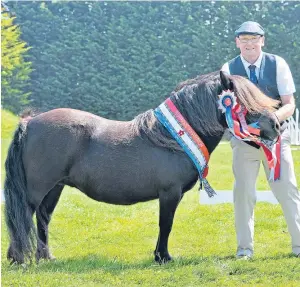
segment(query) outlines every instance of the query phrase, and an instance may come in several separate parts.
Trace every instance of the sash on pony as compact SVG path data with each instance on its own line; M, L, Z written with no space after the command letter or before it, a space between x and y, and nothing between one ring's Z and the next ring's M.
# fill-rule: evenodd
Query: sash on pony
M237 102L234 93L228 90L223 92L219 96L219 102L218 100L219 107L225 115L227 124L230 131L237 139L244 141L250 141L254 142L263 148L264 153L265 153L270 171L269 181L275 181L280 179L281 143L281 137L279 136L276 142L264 140L260 137L260 132L259 128L258 123L247 125L245 117L247 110Z
M178 110L170 98L169 98L154 110L154 114L158 120L162 123L171 134L177 142L183 149L193 162L197 169L199 174L200 184L200 189L202 189L202 185L210 198L216 194L209 184L205 177L206 177L208 173L208 169L209 153L206 147L200 138Z

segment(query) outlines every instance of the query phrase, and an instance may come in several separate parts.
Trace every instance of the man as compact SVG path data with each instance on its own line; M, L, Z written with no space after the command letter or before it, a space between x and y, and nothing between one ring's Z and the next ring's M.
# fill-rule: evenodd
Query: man
M292 241L292 251L296 256L300 257L300 196L297 186L290 146L290 136L288 130L284 128L285 120L293 114L295 109L295 102L293 94L295 93L295 87L289 67L283 58L276 55L264 53L262 49L265 39L264 34L264 30L258 23L249 21L243 23L235 32L236 47L240 49L241 54L223 65L222 70L231 74L239 75L247 77L261 89L268 96L281 101L282 105L274 114L282 124L282 131L281 170L280 179L274 182L269 182L271 189L278 201L281 205ZM269 171L267 161L262 149L252 143L248 144L232 137L231 141L231 145L233 152L233 171L235 179L233 194L234 192L235 225L238 245L237 252L237 258L241 258L248 259L252 257L254 248L253 240L254 234L254 208L256 201L256 180L258 175L260 164L262 161L267 177L269 177Z

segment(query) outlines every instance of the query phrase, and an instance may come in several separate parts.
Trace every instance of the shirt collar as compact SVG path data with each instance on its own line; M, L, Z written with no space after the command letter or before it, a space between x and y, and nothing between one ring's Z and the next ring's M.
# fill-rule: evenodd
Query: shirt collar
M244 59L242 55L240 55L240 57L246 69L247 68L250 66L248 65L254 65L258 68L260 68L262 60L263 52L261 52L259 57L258 58L255 63L251 64Z

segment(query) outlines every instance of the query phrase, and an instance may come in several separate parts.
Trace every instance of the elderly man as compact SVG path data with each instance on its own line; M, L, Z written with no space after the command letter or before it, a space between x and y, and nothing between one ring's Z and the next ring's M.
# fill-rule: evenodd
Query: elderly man
M274 182L270 182L271 189L281 206L283 211L292 241L292 251L296 256L300 257L300 198L297 186L290 146L290 135L287 129L285 129L285 120L293 114L295 107L295 102L293 94L295 93L295 87L289 67L283 58L276 55L266 53L262 51L265 40L265 33L263 28L258 23L249 21L243 23L235 32L235 39L236 45L240 50L240 55L231 60L223 65L222 70L232 74L244 76L248 78L254 83L267 95L272 98L280 100L282 105L274 114L282 124L281 168L280 179ZM234 188L234 198L235 224L237 239L237 258L250 259L253 255L254 245L253 241L254 233L254 208L256 201L256 181L258 174L261 161L267 176L269 175L269 171L267 161L263 152L258 146L253 143L248 144L232 137L231 141L231 145L233 152L233 171L235 179Z

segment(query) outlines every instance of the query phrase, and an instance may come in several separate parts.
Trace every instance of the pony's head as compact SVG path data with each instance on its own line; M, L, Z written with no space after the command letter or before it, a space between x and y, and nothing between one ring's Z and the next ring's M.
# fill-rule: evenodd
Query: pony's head
M248 111L247 118L248 122L253 122L257 120L261 130L260 135L263 139L274 140L280 133L280 125L278 120L274 113L280 102L269 97L262 93L260 89L246 78L237 75L235 76L229 76L228 74L221 71L220 74L221 83L222 87L227 88L235 93L238 99L237 101Z
M272 99L261 92L261 90L247 79L237 75L229 75L221 71L199 76L180 83L172 94L172 100L176 104L188 121L199 134L208 135L223 133L227 126L224 115L218 108L217 100L219 95L225 90L233 91L239 103L248 110L247 120L250 124L258 119L264 129L262 134L267 139L274 139L278 134L279 130L277 118L272 114L279 105L279 101Z

